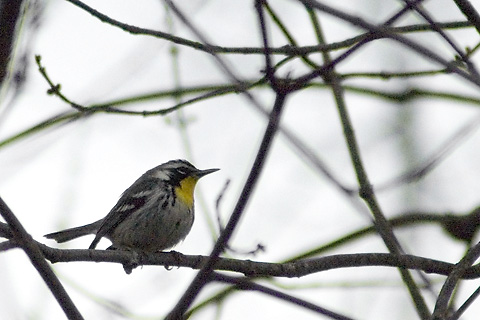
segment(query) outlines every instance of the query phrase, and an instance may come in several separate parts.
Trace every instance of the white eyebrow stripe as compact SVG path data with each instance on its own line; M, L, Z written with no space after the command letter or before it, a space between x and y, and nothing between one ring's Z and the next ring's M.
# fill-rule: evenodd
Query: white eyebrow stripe
M154 172L152 176L159 179L168 181L169 179L170 181L170 177L165 172L161 170L158 170Z

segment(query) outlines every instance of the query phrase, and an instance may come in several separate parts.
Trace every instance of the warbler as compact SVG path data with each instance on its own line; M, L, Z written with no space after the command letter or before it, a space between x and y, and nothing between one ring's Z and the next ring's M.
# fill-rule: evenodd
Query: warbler
M199 170L186 160L172 160L147 171L128 188L124 192L116 204L104 218L86 225L52 233L45 235L46 238L53 239L60 243L94 233L95 237L88 249L94 249L103 236L112 241L112 246L108 249L122 249L145 252L156 252L171 248L183 240L191 230L194 219L194 189L197 182L201 177L219 170L215 169Z

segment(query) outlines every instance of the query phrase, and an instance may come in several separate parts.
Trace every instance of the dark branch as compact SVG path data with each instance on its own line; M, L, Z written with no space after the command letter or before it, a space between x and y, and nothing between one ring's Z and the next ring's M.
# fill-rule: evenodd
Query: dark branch
M410 255L397 255L386 253L364 253L360 254L342 254L282 263L261 262L255 261L224 258L218 258L213 268L215 270L236 272L251 277L276 277L293 278L302 277L321 272L339 269L359 267L390 267L420 270L429 273L447 276L454 270L456 264ZM105 262L122 264L127 264L134 260L138 260L138 255L128 251L116 250L61 249L56 249L37 243L46 259L53 263L68 262ZM208 262L210 256L190 255L184 255L177 252L160 252L141 256L140 264L144 266L184 267L194 269L199 269ZM480 278L480 264L466 269L460 279L473 279Z
M345 316L335 312L329 310L318 305L282 292L278 290L272 289L249 280L245 278L231 277L223 274L215 273L212 276L212 280L235 285L236 289L252 291L257 291L296 305L307 309L336 320L353 320L352 318Z
M32 264L36 269L56 299L66 315L69 319L78 320L84 319L71 299L61 283L52 270L46 261L40 248L38 243L33 240L4 201L0 197L0 214L5 220L9 226L13 237L14 242L22 248L29 258Z

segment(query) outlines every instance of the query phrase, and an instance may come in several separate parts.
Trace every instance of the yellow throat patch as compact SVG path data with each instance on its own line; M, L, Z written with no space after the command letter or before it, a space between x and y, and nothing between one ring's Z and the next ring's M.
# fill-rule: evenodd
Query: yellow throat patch
M198 180L198 178L194 177L187 177L180 181L180 186L176 187L175 190L176 195L178 199L179 199L190 208L191 207L193 206L194 200L194 189L196 184Z

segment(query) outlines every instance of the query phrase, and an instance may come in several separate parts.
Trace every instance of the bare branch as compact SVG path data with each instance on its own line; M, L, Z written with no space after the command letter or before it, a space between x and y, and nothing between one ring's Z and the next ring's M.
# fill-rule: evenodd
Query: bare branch
M472 5L469 0L454 0L454 1L462 13L466 16L468 20L476 29L479 34L480 34L480 16L473 6Z
M213 267L213 270L237 272L250 277L276 277L293 278L302 277L325 271L357 267L390 267L420 270L429 273L447 276L455 269L455 264L411 255L397 255L386 253L362 253L360 254L342 254L326 256L318 258L305 259L282 263L264 262L238 259L218 258ZM190 255L184 255L178 252L161 252L139 256L130 251L118 250L61 249L56 249L37 243L46 259L53 263L78 262L103 262L123 264L127 264L134 260L139 262L139 265L149 266L184 267L194 269L200 269L210 260L210 256ZM480 278L480 265L475 265L464 270L459 279L475 279Z
M354 25L362 28L368 30L371 34L377 38L389 38L411 49L420 55L445 67L448 71L456 74L479 87L480 85L480 79L474 75L468 73L456 66L455 63L447 61L431 50L398 34L391 32L390 29L383 26L379 26L369 23L357 16L351 15L314 0L296 0L306 5L348 22ZM301 80L307 82L324 73L326 69L331 68L331 66L327 65L297 80ZM332 63L336 63L337 58L332 60Z
M74 320L84 319L71 299L61 283L45 260L41 250L37 244L22 226L20 222L9 208L5 202L0 197L0 214L5 220L11 229L14 241L22 248L54 296L68 318Z
M257 291L268 295L283 301L289 302L320 314L325 316L331 319L342 320L354 320L351 318L346 316L332 311L302 299L284 293L278 290L272 289L254 282L250 281L249 279L243 278L233 277L218 273L213 273L212 280L217 281L224 283L234 284L236 289L252 291Z
M448 310L448 304L456 286L458 282L463 276L470 268L473 263L477 260L480 255L480 243L471 248L461 261L456 265L449 275L443 286L436 303L432 319L437 320L446 319Z

